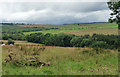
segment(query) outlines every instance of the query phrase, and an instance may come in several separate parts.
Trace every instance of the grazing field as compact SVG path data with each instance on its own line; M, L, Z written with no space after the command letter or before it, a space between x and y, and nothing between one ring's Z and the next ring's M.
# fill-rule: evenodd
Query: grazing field
M73 31L63 32L69 34L74 34L79 36L80 35L84 35L88 34L91 35L95 33L98 34L103 34L108 35L106 34L113 35L111 34L118 35L118 29L116 28L106 28L108 29L105 28L103 29L93 29L85 30Z
M37 33L41 32L46 34L47 33L57 34L58 33L65 33L70 34L81 35L90 34L91 35L95 33L100 34L113 34L118 35L118 31L117 26L118 28L117 24L113 23L114 24L108 23L92 23L90 24L82 24L76 25L78 24L73 25L75 24L71 25L73 24L69 25L21 25L19 26L26 27L39 27L52 28L56 28L58 29L54 29L50 30L52 29L48 30L37 31L25 32L24 33L25 35L33 33Z
M2 74L5 75L117 75L118 73L118 54L117 50L101 49L89 48L83 47L85 48L66 47L62 47L44 46L36 46L28 45L30 46L24 45L19 44L12 46L7 45L2 47L3 48L2 55L3 55L2 62L3 68ZM46 63L49 63L49 67L48 65L42 66L43 65L38 63L34 60L35 56L39 61ZM10 54L12 57L12 59L10 61L9 56ZM28 64L24 65L26 62L31 64ZM35 61L37 63L31 63Z

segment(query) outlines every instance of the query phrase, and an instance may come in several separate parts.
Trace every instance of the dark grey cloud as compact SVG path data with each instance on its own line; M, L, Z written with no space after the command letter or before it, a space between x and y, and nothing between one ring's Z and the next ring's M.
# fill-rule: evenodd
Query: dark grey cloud
M21 22L34 23L55 24L72 23L76 23L93 22L106 22L109 16L110 11L109 10L106 2L15 2L13 3L7 2L0 4L0 6L2 9L2 13L0 13L1 16L2 14L2 21L11 22Z
M67 11L82 12L88 12L102 10L107 10L108 9L107 6L106 2L58 2L60 3L56 2L28 2L30 3L26 2L18 2L14 3L5 3L1 6L6 7L10 8L6 10L10 10L16 12L25 11L23 12L28 11L33 9L36 10L42 10L47 8L52 9L58 11Z
M106 2L76 2L62 3L62 2L59 4L54 4L53 5L57 7L52 7L52 9L59 11L63 11L63 9L69 12L73 11L74 12L89 12L103 10L108 10ZM52 5L52 4L51 4L51 5Z

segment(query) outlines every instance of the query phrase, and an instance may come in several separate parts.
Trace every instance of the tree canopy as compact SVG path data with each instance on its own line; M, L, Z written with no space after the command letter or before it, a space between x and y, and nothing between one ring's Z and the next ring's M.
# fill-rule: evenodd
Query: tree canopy
M111 22L117 22L115 23L120 24L120 1L115 1L117 2L110 0L111 1L107 2L109 8L112 12L110 15L112 16L109 18L109 22L113 23Z

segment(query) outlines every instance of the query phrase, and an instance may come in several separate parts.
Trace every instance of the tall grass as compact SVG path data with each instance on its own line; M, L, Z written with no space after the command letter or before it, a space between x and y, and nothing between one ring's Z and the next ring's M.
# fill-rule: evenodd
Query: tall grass
M17 55L13 57L23 60L24 57L37 57L40 61L48 63L50 63L50 66L43 66L41 69L38 65L38 67L30 66L25 66L19 67L12 63L9 63L3 62L3 75L114 75L118 74L118 59L117 50L109 50L101 49L85 48L81 48L59 47L51 47L33 46L24 46L18 45L20 46L7 47L3 47L3 61L9 53L8 50L12 50L9 52L12 52ZM23 58L19 58L20 54Z

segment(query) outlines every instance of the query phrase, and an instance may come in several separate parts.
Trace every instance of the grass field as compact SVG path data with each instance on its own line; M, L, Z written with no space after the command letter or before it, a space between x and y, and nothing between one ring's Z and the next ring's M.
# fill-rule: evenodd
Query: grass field
M31 45L27 46L27 45L20 44L18 45L11 46L7 45L2 47L3 48L2 59L3 64L2 69L3 69L2 74L5 75L117 75L118 73L118 54L117 50L101 49L97 50L92 48L88 48L84 47L85 48L66 47L62 47L44 46L35 46ZM11 54L9 53L13 53L17 55L13 56L15 59L16 60L22 60L23 58L22 59L23 55L25 57L36 57L41 61L48 63L49 61L50 65L51 66L43 66L42 68L38 66L24 66L20 67L15 65L11 62L7 63L5 62L5 58L8 58L8 54ZM33 55L37 50L38 49L43 47L45 47L45 50L41 51L40 51L38 55ZM20 41L16 41L17 44L21 42ZM22 56L21 59L20 56ZM22 43L24 42L23 40ZM21 48L22 46L22 50Z
M53 28L58 28L60 29L48 30L37 31L29 32L24 32L25 35L33 33L36 33L41 32L46 34L47 33L57 34L58 33L65 33L70 34L81 35L90 34L91 35L95 33L100 34L113 34L118 35L118 28L116 27L118 27L114 22L113 24L109 23L94 23L90 24L86 24L74 25L70 24L72 25L21 25L19 26L26 27L34 27L32 26L36 27L40 27Z
M45 46L41 44L33 43L25 41L15 41L15 45L6 45L2 47L2 74L5 75L117 75L118 73L118 53L117 49L112 50L108 49L96 48L92 48L82 47L84 48L78 47L65 47L49 46ZM30 32L24 32L25 35L29 35L28 34L41 32L46 34L47 33L57 34L58 33L64 33L68 34L83 35L88 34L92 35L93 33L102 34L111 34L118 35L118 32L117 25L113 23L95 23L91 24L84 24L76 25L78 24L72 25L74 24L66 25L19 25L19 27L23 27L21 29L22 32L25 26L26 27L25 29L29 31L30 29ZM47 64L48 63L51 65L49 66L40 66L43 64L40 64L37 62L31 64L36 57L38 59L36 60L43 62ZM37 27L45 28L40 31L33 31L32 29L33 27L37 30ZM1 40L5 43L7 43L7 41L5 40ZM12 57L12 59L10 59L9 55L13 56ZM29 29L27 29L27 27L32 27ZM30 64L25 64L27 63L25 62L29 63L30 60ZM45 29L49 28L51 29L47 30ZM11 30L13 29L11 25ZM52 28L56 28L57 29L52 29Z

